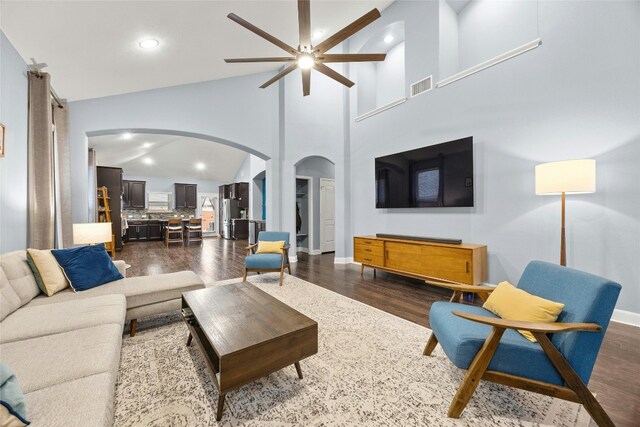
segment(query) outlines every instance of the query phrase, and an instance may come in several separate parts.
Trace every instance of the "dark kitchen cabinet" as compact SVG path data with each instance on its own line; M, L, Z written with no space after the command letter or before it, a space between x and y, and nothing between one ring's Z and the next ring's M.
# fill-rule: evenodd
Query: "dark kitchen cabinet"
M123 203L123 208L130 209L145 209L146 181L139 181L123 180L123 193L122 197Z
M163 223L159 221L149 221L148 224L148 240L152 241L163 240Z
M233 222L233 238L240 240L247 240L249 232L248 228L249 220L235 219Z
M249 184L246 182L241 182L243 183L238 183L238 191L239 207L242 209L248 209L249 207Z
M184 208L193 209L197 208L197 184L192 184L174 183L175 195L175 208L178 209Z
M224 199L230 199L231 191L231 186L232 185L228 184L227 185L223 185L219 186L219 197L221 200Z
M147 221L128 221L128 227L126 236L127 238L127 242L145 241L149 240L149 227Z

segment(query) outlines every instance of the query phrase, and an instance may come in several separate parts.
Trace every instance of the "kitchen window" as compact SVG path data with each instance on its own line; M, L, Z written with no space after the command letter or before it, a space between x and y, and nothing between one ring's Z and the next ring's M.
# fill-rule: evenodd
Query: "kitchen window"
M172 193L160 192L148 192L148 212L167 212L171 211L171 197Z

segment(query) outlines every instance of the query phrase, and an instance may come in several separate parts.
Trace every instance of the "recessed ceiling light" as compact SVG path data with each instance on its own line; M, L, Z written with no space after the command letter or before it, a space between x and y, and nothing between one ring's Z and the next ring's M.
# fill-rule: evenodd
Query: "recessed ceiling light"
M139 46L144 49L151 49L155 48L159 46L159 41L155 39L145 39L139 42Z
M200 162L197 162L199 163L195 163L197 164L195 165L198 170L204 170L206 166L204 163Z
M153 159L152 159L149 157L144 157L142 160L144 164L150 165L153 164Z
M150 148L152 145L153 144L149 142L145 142L143 145L143 148Z
M318 30L314 32L312 36L312 41L316 41L320 39L325 33L325 30Z
M393 36L389 34L390 35L385 36L384 38L384 42L388 44L389 43L391 43L394 39L394 37Z
M130 133L123 133L122 135L122 139L128 140L132 138L133 135Z

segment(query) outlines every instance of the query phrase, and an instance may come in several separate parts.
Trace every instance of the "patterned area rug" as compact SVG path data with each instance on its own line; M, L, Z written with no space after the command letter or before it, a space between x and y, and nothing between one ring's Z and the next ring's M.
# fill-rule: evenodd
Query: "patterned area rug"
M115 426L193 427L198 426L496 426L588 426L591 418L579 405L494 384L482 383L459 420L449 419L446 415L449 404L464 374L448 361L440 347L435 350L434 357L423 357L422 352L430 333L428 329L294 277L287 275L284 286L278 286L278 275L265 274L248 278L255 285L319 323L319 353L301 362L304 379L299 381L293 365L227 394L223 418L219 423L214 420L218 393L196 346L186 347L187 330L178 313L151 318L138 322L139 331L135 338L124 337L119 376L116 389ZM218 286L239 281L230 280L210 285Z

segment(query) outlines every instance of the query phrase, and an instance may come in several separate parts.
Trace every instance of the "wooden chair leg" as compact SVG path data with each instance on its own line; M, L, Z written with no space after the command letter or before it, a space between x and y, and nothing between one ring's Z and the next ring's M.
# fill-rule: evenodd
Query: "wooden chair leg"
M246 281L247 275L247 270L245 267L243 277L243 281Z
M283 284L284 267L282 267L280 271L280 278L279 285L282 286Z
M449 302L459 302L459 301L463 294L461 291L454 291L452 297L451 297Z
M430 356L433 351L436 347L438 343L437 337L436 337L434 333L432 333L427 343L423 352L423 355L428 356Z
M494 327L480 350L477 354L469 367L464 379L458 389L449 408L448 417L453 418L459 418L470 399L474 393L498 346L505 329Z
M137 319L132 319L130 325L130 337L134 337L136 333L137 327Z
M551 342L546 334L539 332L531 332L538 341L547 356L566 383L576 394L585 408L599 427L613 427L614 424L608 415L569 363L555 346Z

